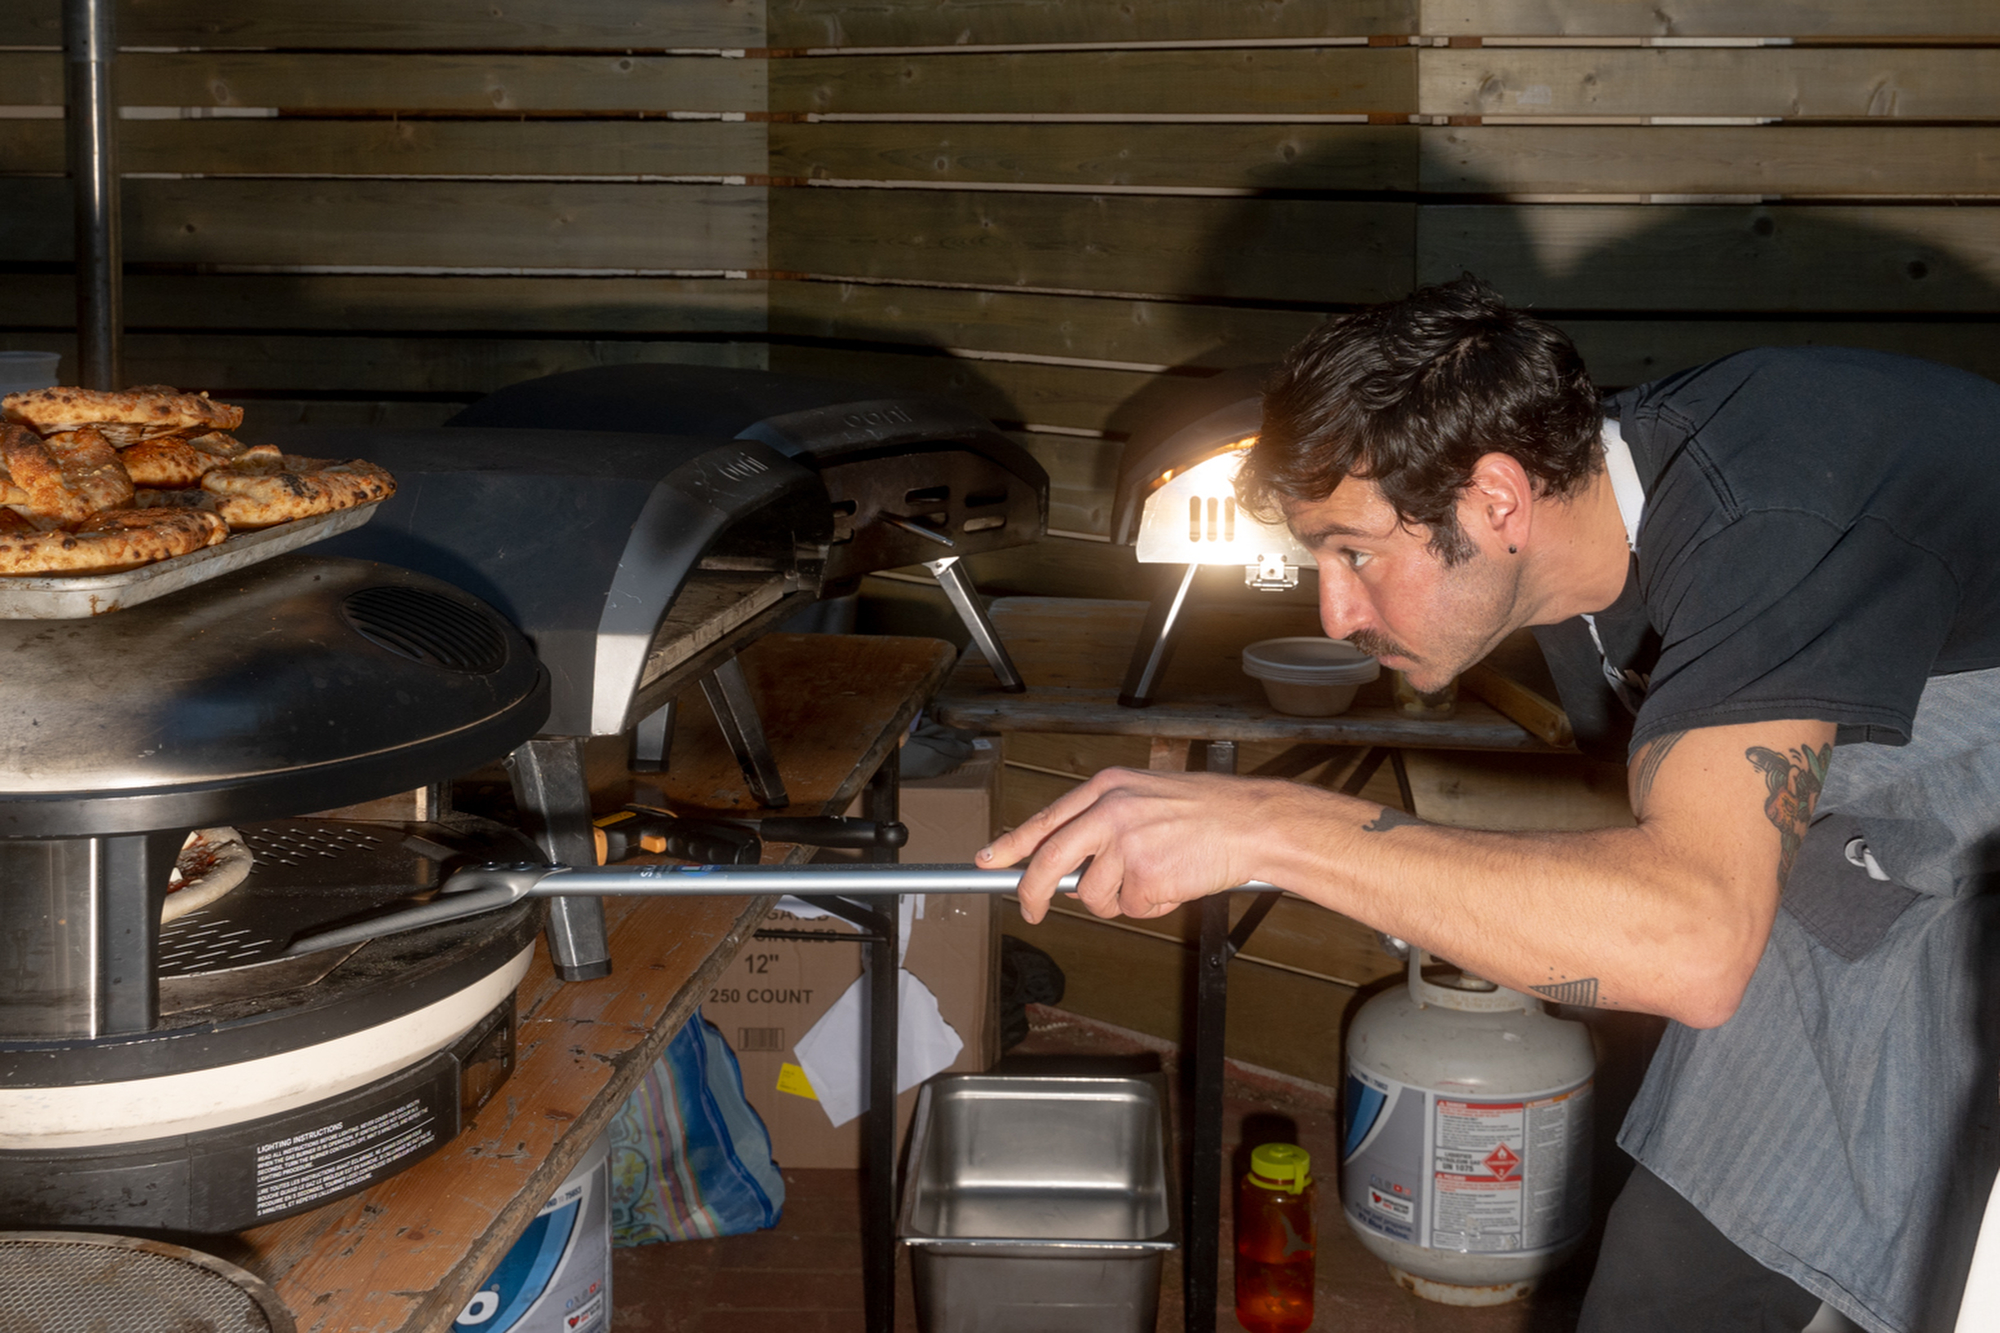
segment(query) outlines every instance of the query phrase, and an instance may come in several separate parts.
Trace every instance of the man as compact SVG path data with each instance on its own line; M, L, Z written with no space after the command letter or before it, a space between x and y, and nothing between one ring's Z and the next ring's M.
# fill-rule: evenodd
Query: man
M980 853L995 868L1032 856L1020 892L1024 917L1040 920L1059 876L1090 860L1077 893L1095 914L1146 917L1249 880L1268 881L1447 957L1486 978L1568 1003L1650 1011L1673 1019L1620 1139L1641 1165L1615 1207L1582 1322L1587 1330L1800 1329L1823 1300L1876 1331L1948 1327L1993 1164L2000 1091L1991 1047L2000 812L2000 385L1906 357L1830 349L1769 349L1739 354L1600 402L1568 338L1468 278L1325 324L1290 354L1268 386L1263 430L1238 483L1246 504L1280 511L1318 563L1322 624L1435 691L1521 626L1535 626L1581 739L1628 755L1634 827L1561 834L1461 831L1297 783L1117 770L1101 773Z

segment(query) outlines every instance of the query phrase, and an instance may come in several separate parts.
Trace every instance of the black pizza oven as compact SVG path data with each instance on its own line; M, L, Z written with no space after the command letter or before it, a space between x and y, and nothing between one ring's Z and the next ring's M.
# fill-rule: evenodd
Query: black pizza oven
M1037 542L1047 532L1048 478L1040 463L981 416L947 399L844 382L754 370L649 363L578 370L511 385L468 407L450 422L452 428L645 431L756 441L820 475L828 493L833 530L822 595L844 596L864 574L921 563L931 571L1006 688L1023 688L961 563L962 557Z

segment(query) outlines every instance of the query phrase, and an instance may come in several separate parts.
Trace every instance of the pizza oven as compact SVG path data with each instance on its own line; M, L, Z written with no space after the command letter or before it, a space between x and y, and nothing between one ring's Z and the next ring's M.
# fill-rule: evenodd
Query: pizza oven
M450 422L451 427L655 432L756 441L817 474L827 489L832 530L821 595L851 594L864 574L921 564L934 576L1005 689L1024 688L962 563L965 557L1037 542L1046 532L1049 478L1032 456L977 413L944 398L840 381L755 370L644 363L577 370L510 385L467 408Z
M1133 432L1122 453L1113 511L1113 541L1135 547L1138 562L1162 567L1158 589L1151 603L1118 698L1121 706L1145 707L1153 700L1187 616L1199 571L1205 566L1242 566L1246 587L1265 592L1293 589L1314 561L1283 524L1263 523L1237 505L1234 484L1242 459L1257 438L1262 418L1262 385L1271 367L1255 365L1190 383Z
M436 889L463 865L540 854L520 833L431 804L388 821L325 812L436 783L507 752L540 730L549 707L550 677L515 627L457 586L405 570L296 552L226 573L141 605L81 619L0 619L9 686L0 696L0 1218L15 1227L224 1230L259 1224L367 1186L447 1141L512 1068L515 991L528 965L542 913L533 905L298 958L285 954L293 937L393 911ZM189 832L229 825L255 856L246 878L226 897L162 925L162 906Z

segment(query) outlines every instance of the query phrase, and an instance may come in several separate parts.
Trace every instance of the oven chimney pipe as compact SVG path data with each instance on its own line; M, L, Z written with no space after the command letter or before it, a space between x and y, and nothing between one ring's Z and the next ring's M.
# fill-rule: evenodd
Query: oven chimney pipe
M66 65L66 119L67 165L73 193L79 382L85 388L112 390L124 387L122 360L122 235L117 147L118 115L113 86L116 53L115 0L63 0Z

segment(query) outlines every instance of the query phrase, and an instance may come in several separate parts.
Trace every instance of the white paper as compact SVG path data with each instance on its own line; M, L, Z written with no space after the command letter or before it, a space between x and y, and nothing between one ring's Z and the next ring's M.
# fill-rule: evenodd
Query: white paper
M794 1051L822 1108L836 1128L868 1110L869 1098L866 1053L866 994L869 977L860 976L798 1042ZM936 997L925 984L906 970L899 969L899 1031L896 1087L900 1094L948 1067L963 1048L963 1041L943 1018Z

